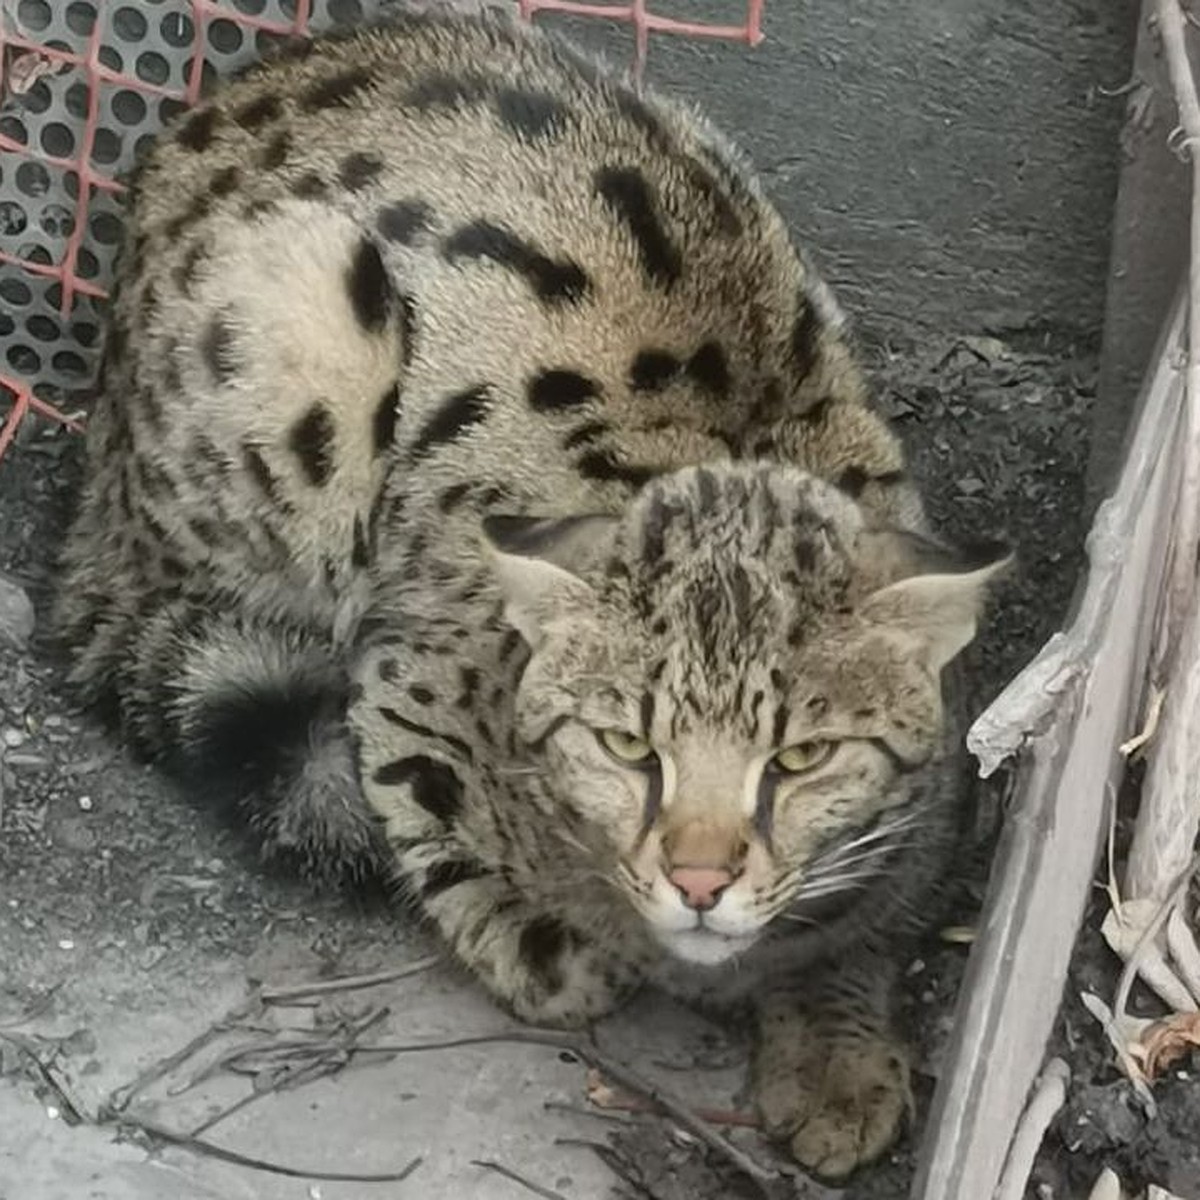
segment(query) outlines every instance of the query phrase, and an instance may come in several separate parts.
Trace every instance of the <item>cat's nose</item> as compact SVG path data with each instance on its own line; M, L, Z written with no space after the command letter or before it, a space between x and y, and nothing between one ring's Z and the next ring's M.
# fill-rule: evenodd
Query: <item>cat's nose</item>
M727 869L704 867L677 867L668 872L668 879L679 892L687 906L702 912L715 907L724 891L734 882L735 876Z

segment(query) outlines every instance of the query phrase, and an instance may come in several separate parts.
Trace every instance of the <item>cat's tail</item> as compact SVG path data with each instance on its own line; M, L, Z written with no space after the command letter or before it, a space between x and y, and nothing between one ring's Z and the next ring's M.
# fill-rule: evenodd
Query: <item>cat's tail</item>
M381 835L361 793L352 733L346 719L351 687L347 666L325 634L288 623L250 617L212 597L202 603L176 599L125 625L128 633L114 640L111 628L107 655L77 658L74 679L95 697L99 678L111 685L122 730L139 753L165 768L208 806L235 811L254 831L265 857L297 865L303 874L323 884L372 875L381 862Z

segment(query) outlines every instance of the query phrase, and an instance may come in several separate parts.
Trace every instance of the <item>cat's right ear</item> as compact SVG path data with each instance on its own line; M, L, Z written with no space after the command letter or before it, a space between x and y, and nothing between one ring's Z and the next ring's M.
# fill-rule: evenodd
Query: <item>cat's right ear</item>
M485 552L505 599L505 617L533 648L540 644L549 621L589 608L595 597L591 586L576 573L605 541L615 519L603 516L552 518L489 516L483 520Z

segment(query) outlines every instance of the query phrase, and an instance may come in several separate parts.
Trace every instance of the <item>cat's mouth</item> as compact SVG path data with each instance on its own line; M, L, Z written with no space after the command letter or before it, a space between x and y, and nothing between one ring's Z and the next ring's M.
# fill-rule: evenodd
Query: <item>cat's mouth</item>
M699 965L714 966L727 962L748 950L757 939L757 935L734 935L722 933L699 923L691 929L660 933L660 939L673 956L687 962Z

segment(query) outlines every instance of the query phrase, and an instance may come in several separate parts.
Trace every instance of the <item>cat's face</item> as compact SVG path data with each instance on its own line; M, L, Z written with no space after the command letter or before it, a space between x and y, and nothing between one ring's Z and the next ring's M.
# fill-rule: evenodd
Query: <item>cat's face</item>
M496 560L512 619L534 648L516 700L522 733L539 751L554 791L596 851L596 868L629 900L669 952L689 961L715 964L748 948L772 922L812 921L848 902L891 861L920 817L920 769L944 750L940 670L971 638L985 580L995 568L950 570L945 553L906 534L865 530L857 506L835 490L795 471L727 467L685 471L652 485L621 520L598 518L562 525L492 527L505 551Z

